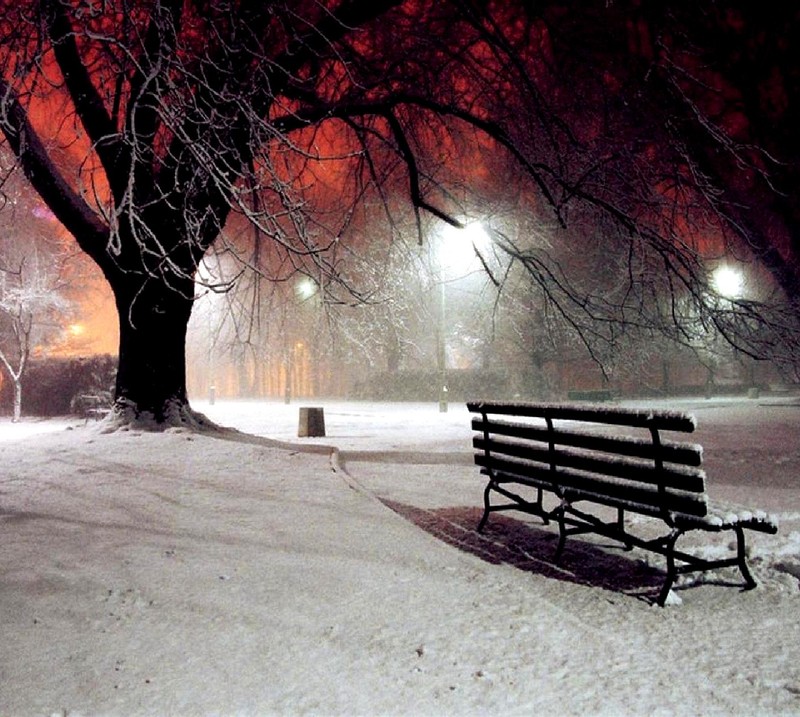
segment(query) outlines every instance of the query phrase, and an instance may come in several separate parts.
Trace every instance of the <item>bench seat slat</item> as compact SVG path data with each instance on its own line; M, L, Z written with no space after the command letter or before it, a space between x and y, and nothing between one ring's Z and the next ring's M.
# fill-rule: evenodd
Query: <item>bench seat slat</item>
M778 528L777 519L772 515L760 510L753 511L729 510L713 502L709 506L708 515L699 517L687 515L678 516L675 522L678 527L686 529L700 528L698 529L717 531L727 530L738 526L743 528L776 535Z
M656 449L651 439L631 436L620 437L563 429L554 429L551 433L545 426L488 420L477 417L472 419L472 430L482 433L486 430L490 434L537 441L547 444L551 437L555 444L652 460L656 458ZM702 445L693 443L675 442L663 440L659 452L663 461L691 466L701 466L703 457Z
M659 471L653 463L646 463L626 456L616 457L599 454L587 454L565 448L557 448L551 453L548 447L490 439L489 444L491 459L518 459L543 465L548 468L552 457L558 466L651 484L661 483L667 487L693 492L705 492L705 474L702 469L677 465L666 465ZM487 442L483 437L474 437L473 442L476 452L476 463L479 457L485 458L485 454L477 452L485 449ZM524 473L528 463L519 462L520 472Z
M578 494L593 495L592 500L614 506L635 509L633 505L646 507L649 514L659 514L662 510L675 511L689 515L701 517L707 513L707 496L703 493L687 492L671 489L662 491L656 486L643 483L633 483L600 475L559 468L554 473L549 467L518 463L511 460L492 460L490 466L484 466L482 457L476 455L475 462L484 468L486 474L491 467L491 474L498 483L515 482L557 493L561 492L570 500L578 500ZM598 496L605 496L605 500L599 500Z
M601 504L613 508L618 508L657 518L664 517L659 507L636 501L634 496L626 493L625 498L604 494L599 494L581 490L571 490L566 493L571 505L583 500ZM675 507L669 508L670 518L679 517L684 520L703 521L705 516L695 514L707 511L707 505L705 501L697 504L697 510L693 513L680 509L684 507L694 508L694 504L683 503L676 501Z

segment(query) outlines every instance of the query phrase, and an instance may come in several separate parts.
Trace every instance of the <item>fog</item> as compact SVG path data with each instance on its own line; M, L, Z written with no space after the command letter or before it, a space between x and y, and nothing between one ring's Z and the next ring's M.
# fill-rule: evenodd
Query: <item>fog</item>
M284 282L269 283L255 275L243 276L231 287L225 282L236 270L219 259L205 275L212 288L200 287L188 334L188 386L191 397L206 399L268 398L288 401L322 397L360 400L461 401L476 395L548 400L731 395L780 390L793 382L772 363L749 359L712 331L693 327L694 334L667 335L674 328L621 326L604 329L570 323L554 309L553 298L495 245L481 223L475 221L464 230L442 229L423 247L400 242L385 249L379 266L367 264L371 272L359 277L360 286L374 286L368 300L337 303L327 292L324 276L297 275ZM736 297L755 290L753 284L744 284L745 266L726 264L712 277L720 294ZM506 276L502 286L496 285L499 274Z

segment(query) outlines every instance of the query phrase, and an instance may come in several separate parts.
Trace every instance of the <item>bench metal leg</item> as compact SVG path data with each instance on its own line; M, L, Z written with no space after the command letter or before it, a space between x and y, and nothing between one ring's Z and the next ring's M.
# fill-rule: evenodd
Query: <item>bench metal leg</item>
M664 607L667 598L677 576L674 551L676 543L682 532L674 529L666 539L664 554L667 562L667 575L657 600L658 606Z
M543 490L540 486L537 491L537 505L540 511L541 515L544 525L549 525L550 520L548 515L544 509L543 502Z
M745 580L745 589L752 589L757 586L757 582L753 577L749 569L746 558L746 548L744 530L741 526L734 527L737 538L737 558L740 571Z
M550 516L544 509L542 501L542 492L540 488L536 502L531 502L520 496L506 489L494 480L490 479L484 491L484 512L477 528L478 533L483 531L490 513L509 510L516 510L540 517L545 525L549 523ZM491 496L492 490L512 502L502 504L491 505Z
M667 562L667 575L658 598L658 605L663 606L677 575L693 572L699 572L726 567L738 567L745 582L744 589L749 590L757 587L757 582L753 577L746 560L746 541L743 526L733 526L737 541L737 558L725 558L717 560L707 560L676 550L676 543L679 537L683 534L682 530L674 529L666 539L663 552ZM676 567L676 557L687 564Z
M481 533L486 525L491 509L490 495L492 487L492 482L490 481L487 485L484 491L484 512L477 528L477 532Z
M562 503L554 512L554 514L557 518L559 527L559 540L554 557L554 562L558 564L565 546L566 539L568 534L565 521L565 505Z
M625 515L623 507L618 509L616 528L619 533L621 542L623 542L624 548L627 551L632 551L634 547L625 529Z

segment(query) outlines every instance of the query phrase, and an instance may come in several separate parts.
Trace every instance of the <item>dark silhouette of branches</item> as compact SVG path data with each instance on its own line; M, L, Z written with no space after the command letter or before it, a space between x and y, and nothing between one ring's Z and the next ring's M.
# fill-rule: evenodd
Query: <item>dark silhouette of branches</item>
M792 358L798 339L796 299L800 266L796 113L797 75L787 49L797 32L798 11L790 7L758 14L742 2L725 9L710 0L691 8L594 0L576 11L561 0L532 3L339 0L286 3L194 2L120 0L92 7L69 0L0 0L0 127L32 186L107 277L121 317L117 405L164 419L171 411L186 414L184 347L199 265L208 252L227 253L238 264L280 281L296 271L320 278L328 304L364 298L345 262L372 240L366 207L380 206L390 237L400 197L413 208L419 240L430 216L456 227L476 213L496 215L495 237L591 351L625 331L659 331L689 343L704 332L716 332L750 356ZM722 297L710 279L715 263L732 256L769 270L749 297ZM575 252L541 251L537 231L524 236L507 228L538 226ZM602 262L588 270L580 254Z

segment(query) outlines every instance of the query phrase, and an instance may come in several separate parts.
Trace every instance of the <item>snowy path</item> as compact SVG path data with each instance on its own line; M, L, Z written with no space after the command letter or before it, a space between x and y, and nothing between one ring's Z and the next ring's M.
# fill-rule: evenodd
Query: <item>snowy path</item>
M649 602L663 579L658 558L653 558L657 573L654 577L647 566L620 550L601 547L598 540L567 547L562 571L552 564L556 533L534 519L494 517L482 539L473 532L480 516L481 483L465 476L461 465L446 469L419 456L419 462L403 464L403 482L397 481L396 468L373 459L368 462L347 461L348 469L359 483L424 530L467 553L497 565L497 573L508 581L505 587L485 594L480 607L509 622L509 633L501 638L510 640L515 619L533 617L557 633L551 663L555 670L544 680L558 679L546 689L558 688L568 713L651 714L770 714L800 710L800 672L786 658L797 650L800 628L791 616L798 607L796 579L758 557L752 562L762 586L752 594L712 584L690 587L683 594L683 606L660 611ZM796 558L799 545L797 533L793 539L777 539ZM758 536L752 541L769 556L776 546ZM543 707L559 711L556 697ZM522 644L518 655L527 654Z

